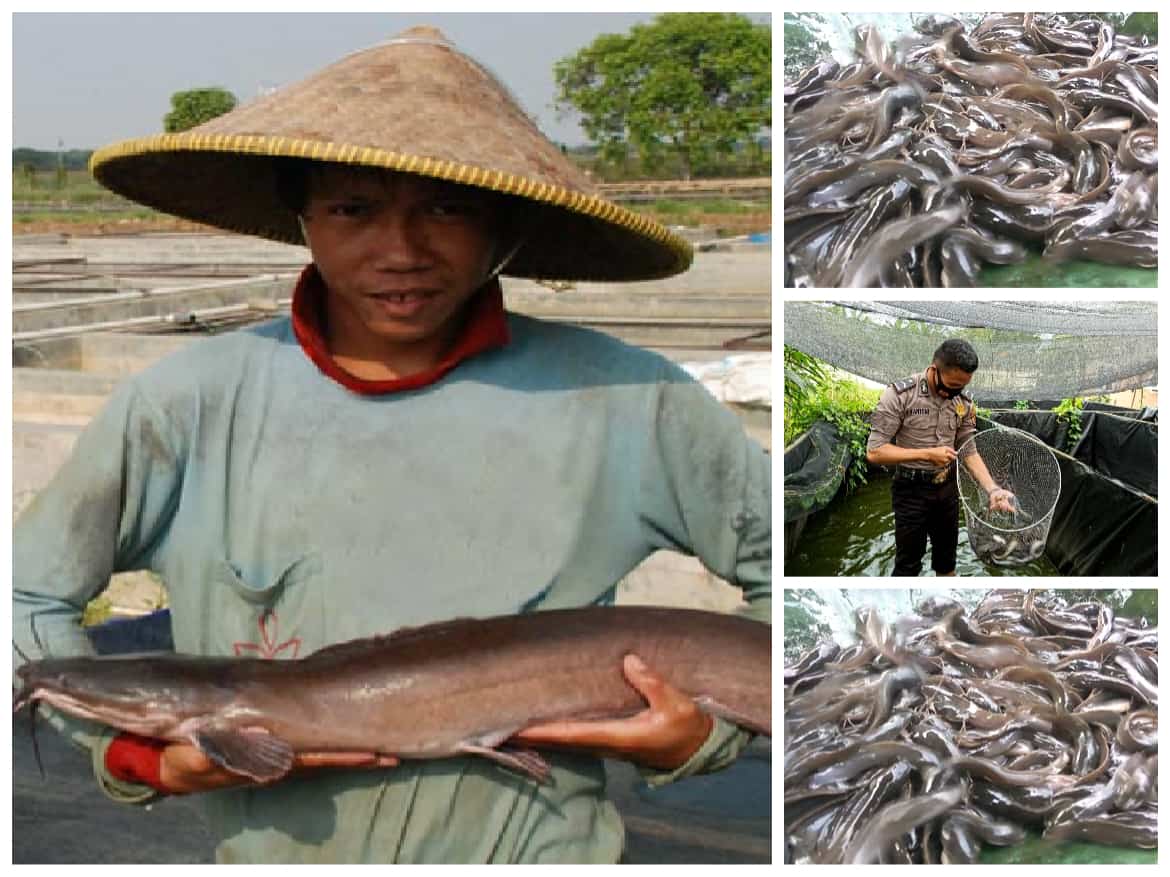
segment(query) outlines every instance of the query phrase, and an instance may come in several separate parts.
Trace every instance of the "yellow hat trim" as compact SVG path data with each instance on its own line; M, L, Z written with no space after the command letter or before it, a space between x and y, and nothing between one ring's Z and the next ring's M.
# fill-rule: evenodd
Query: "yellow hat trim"
M625 228L641 236L667 245L689 264L692 257L691 246L660 224L605 199L492 169L354 145L259 135L207 135L184 132L123 141L95 151L90 160L91 174L106 163L122 158L153 153L189 151L234 153L299 158L384 168L492 190L553 205Z

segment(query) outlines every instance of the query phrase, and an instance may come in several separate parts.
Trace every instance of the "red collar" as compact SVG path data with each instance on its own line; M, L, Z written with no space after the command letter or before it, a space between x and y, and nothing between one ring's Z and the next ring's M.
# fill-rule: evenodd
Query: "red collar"
M487 350L505 346L510 340L500 283L495 277L470 300L468 317L462 333L448 354L433 369L392 380L368 380L352 375L341 367L329 353L324 337L322 315L326 287L314 264L309 264L303 271L294 290L291 309L293 329L302 349L324 374L354 392L363 395L378 395L417 389L434 383L465 360Z

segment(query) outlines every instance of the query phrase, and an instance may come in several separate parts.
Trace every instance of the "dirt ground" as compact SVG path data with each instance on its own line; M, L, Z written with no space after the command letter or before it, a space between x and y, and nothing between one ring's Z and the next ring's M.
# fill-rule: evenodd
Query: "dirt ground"
M136 234L150 232L203 232L222 234L222 230L176 218L160 217L151 219L138 219L126 218L114 220L91 221L73 221L53 219L13 223L13 235L49 234L56 233L80 236Z

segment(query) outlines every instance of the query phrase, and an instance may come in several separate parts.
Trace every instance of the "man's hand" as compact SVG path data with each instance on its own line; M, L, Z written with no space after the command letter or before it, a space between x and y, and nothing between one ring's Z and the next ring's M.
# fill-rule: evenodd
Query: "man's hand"
M997 487L989 492L989 507L991 511L1011 512L1016 511L1016 502L1014 493L1004 488Z
M160 771L160 778L168 793L174 795L210 791L244 785L257 784L251 778L234 773L218 765L195 746L188 744L170 744L163 750ZM374 753L323 752L319 753L297 753L292 771L296 773L323 768L368 768L391 767L400 763L396 757L379 755Z
M947 446L940 446L931 448L921 449L921 453L926 461L940 468L949 464L957 458L957 453L953 447Z
M622 666L627 680L647 701L648 708L629 718L609 721L557 722L534 726L521 731L512 740L542 747L584 749L606 757L624 758L645 766L666 770L674 770L686 763L703 744L711 733L714 721L692 699L671 686L649 668L636 655L627 655Z

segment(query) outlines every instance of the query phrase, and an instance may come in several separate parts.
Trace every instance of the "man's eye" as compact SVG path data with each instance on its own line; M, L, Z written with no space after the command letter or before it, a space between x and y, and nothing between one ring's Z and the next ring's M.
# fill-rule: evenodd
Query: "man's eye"
M433 216L448 217L458 217L471 216L477 213L477 206L469 201L452 201L447 201L433 202L430 206L429 211Z
M329 214L335 216L347 217L351 218L366 215L370 209L370 205L363 203L353 202L331 205L329 209Z

